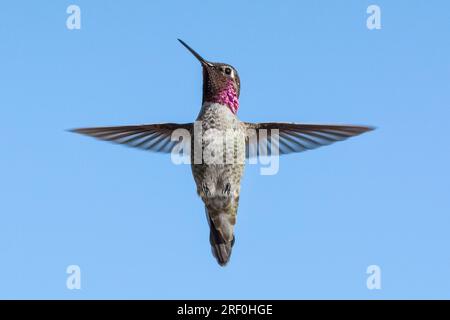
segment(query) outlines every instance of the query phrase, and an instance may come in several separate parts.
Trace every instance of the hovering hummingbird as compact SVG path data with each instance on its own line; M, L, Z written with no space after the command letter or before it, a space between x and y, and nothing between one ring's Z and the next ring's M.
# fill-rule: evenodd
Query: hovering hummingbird
M198 193L205 205L206 216L210 230L210 242L213 254L220 266L228 264L235 240L234 232L240 193L240 183L244 168L244 159L255 155L249 151L257 149L256 155L260 154L260 145L266 145L270 149L264 154L285 154L309 150L367 132L374 129L366 126L338 125L304 124L277 122L261 123L241 122L236 115L239 108L240 80L237 70L229 64L211 62L206 60L184 42L178 39L200 62L203 70L203 99L200 111L195 123L186 123L182 124L170 123L73 129L72 131L100 139L156 152L171 153L178 142L171 138L176 129L183 129L189 132L194 150L191 154L191 167ZM194 161L196 144L200 146L200 155L208 148L208 153L230 153L235 161L219 162ZM210 134L196 135L194 131L196 123L202 132L210 132ZM233 144L222 144L224 132Z

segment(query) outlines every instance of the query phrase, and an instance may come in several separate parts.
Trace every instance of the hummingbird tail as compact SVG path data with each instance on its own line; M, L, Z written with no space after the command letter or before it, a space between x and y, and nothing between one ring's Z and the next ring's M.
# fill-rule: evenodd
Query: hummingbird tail
M210 241L212 252L217 261L220 266L225 266L229 261L232 252L232 248L235 242L235 238L233 233L234 225L231 220L232 218L229 213L221 212L213 212L206 208L207 218L209 223L210 229Z
M232 248L234 244L235 240L234 235L231 242L225 242L221 240L217 240L217 231L215 231L211 230L210 235L210 241L213 255L217 260L217 261L220 266L225 266L229 261L232 252Z

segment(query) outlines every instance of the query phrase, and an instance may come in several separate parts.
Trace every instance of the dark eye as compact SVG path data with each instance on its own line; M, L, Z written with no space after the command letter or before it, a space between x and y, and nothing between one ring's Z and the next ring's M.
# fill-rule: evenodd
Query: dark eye
M225 74L230 75L231 73L231 68L227 67L225 69Z

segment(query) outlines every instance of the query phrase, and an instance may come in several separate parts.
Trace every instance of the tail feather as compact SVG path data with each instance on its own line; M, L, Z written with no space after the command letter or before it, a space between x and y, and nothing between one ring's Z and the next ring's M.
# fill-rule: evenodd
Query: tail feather
M234 244L235 240L234 235L233 236L232 241L227 242L221 238L214 226L210 231L210 241L212 252L220 266L225 266L229 261L232 252L232 248Z
M210 213L206 207L206 213L210 228L210 242L213 255L217 261L220 266L225 266L229 262L235 240L233 232L233 226L228 218L226 213L215 214L211 212Z

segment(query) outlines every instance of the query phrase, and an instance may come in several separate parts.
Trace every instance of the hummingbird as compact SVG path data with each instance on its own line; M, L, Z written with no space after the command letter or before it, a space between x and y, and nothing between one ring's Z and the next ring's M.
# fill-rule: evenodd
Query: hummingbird
M202 104L195 123L165 123L123 126L115 126L73 129L71 131L100 139L150 151L168 153L173 151L178 142L170 137L177 129L186 130L190 135L190 142L195 151L191 153L191 168L198 194L204 203L206 216L210 231L209 237L212 253L220 266L224 266L229 262L235 240L234 229L236 222L239 201L241 180L244 172L245 159L266 154L278 155L301 152L336 142L373 130L373 127L354 125L304 124L299 123L281 122L254 123L241 121L237 116L241 84L237 70L231 64L212 62L205 59L182 40L177 40L200 62L203 74L203 87ZM201 161L206 151L208 155L218 156L219 159L223 160L223 154L230 154L233 161ZM225 132L228 140L233 143L222 143ZM260 147L265 145L268 149L265 154ZM195 135L196 128L205 134ZM195 157L201 154L200 161Z

